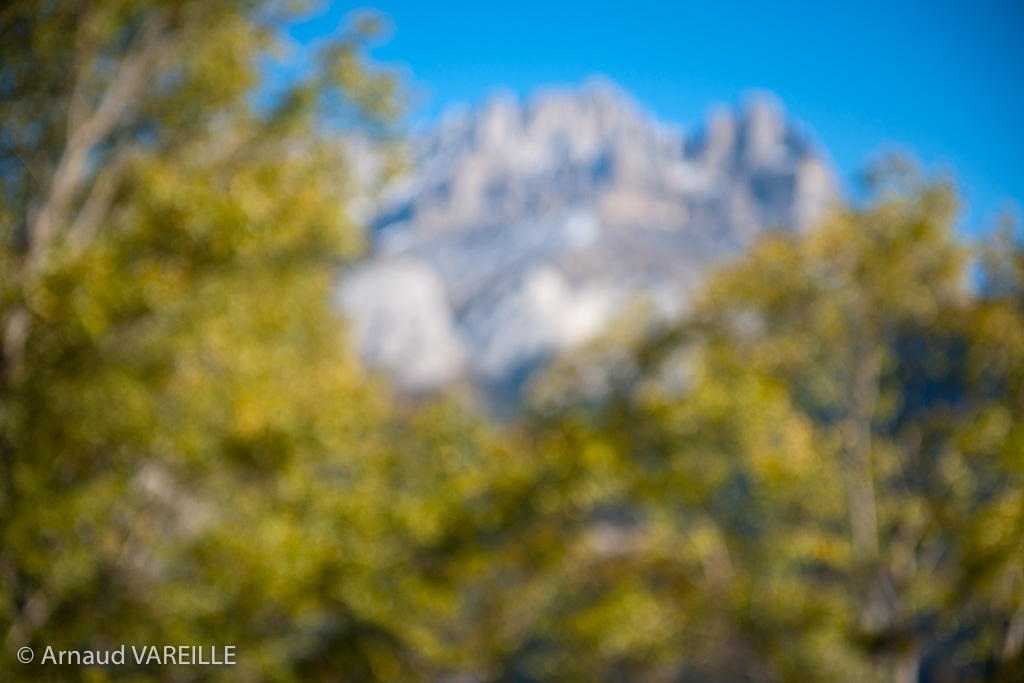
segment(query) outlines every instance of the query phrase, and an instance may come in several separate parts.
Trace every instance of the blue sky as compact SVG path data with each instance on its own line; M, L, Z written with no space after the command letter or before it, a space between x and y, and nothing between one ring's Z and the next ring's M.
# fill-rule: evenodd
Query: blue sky
M389 41L374 50L373 57L403 71L416 100L409 123L422 125L451 103L477 103L498 88L526 94L540 86L577 84L598 73L623 86L660 118L693 129L713 102L735 103L749 90L770 90L780 97L792 117L801 122L832 157L851 192L857 172L882 150L896 148L913 153L927 168L952 170L968 204L963 226L969 234L988 226L995 212L1008 206L1019 212L1024 193L1024 1L836 2L623 2L532 0L513 2L465 2L381 0L372 6L390 17L394 27ZM290 31L302 43L335 31L354 5L335 2Z

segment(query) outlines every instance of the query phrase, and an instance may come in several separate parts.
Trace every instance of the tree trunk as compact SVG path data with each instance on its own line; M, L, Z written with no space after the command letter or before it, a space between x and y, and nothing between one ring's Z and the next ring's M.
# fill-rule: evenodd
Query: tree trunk
M866 344L858 343L854 353L849 410L842 424L842 430L848 470L847 491L852 540L855 560L862 567L869 566L877 560L879 554L878 529L872 458L872 421L879 385L883 352L882 347L868 348Z

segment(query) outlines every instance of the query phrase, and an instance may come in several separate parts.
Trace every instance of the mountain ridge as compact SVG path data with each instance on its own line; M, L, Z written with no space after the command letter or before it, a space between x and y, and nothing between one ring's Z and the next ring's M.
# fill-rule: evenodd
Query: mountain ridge
M698 283L709 266L741 252L768 229L798 230L818 219L838 195L838 185L824 154L798 126L787 120L781 102L767 94L750 95L739 108L718 108L692 136L679 126L662 122L616 85L601 79L574 89L550 89L524 100L499 95L475 109L448 114L409 143L412 172L391 184L371 221L372 256L345 278L339 295L366 361L387 371L402 391L428 391L463 377L497 400L515 401L525 380L551 357L595 337L628 301L645 296L665 315L677 315L685 306L686 291Z

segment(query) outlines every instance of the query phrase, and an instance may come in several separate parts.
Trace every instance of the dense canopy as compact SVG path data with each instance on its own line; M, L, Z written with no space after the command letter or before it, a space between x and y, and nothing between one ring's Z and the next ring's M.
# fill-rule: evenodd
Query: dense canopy
M806 233L772 235L712 276L684 319L668 325L630 318L601 341L562 360L535 384L532 402L510 420L497 424L460 397L402 400L357 361L332 298L339 274L359 255L363 236L349 209L358 184L346 142L357 138L386 157L398 95L394 78L365 58L376 23L368 17L322 48L287 90L273 92L266 77L282 25L304 8L227 0L172 2L14 0L0 8L0 627L0 677L6 679L345 680L1018 681L1024 656L1024 251L1010 230L975 253L955 237L956 197L949 184L896 167L881 175L863 206L841 208ZM124 645L235 645L234 667L139 664L57 667L39 662L43 649L101 651ZM27 645L37 661L20 665L14 654Z

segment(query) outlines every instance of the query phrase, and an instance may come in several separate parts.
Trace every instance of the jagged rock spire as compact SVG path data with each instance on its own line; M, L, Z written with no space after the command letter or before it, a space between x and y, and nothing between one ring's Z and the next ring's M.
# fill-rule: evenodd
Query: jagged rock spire
M464 376L495 394L514 397L525 376L551 356L598 333L618 308L638 294L652 298L667 314L681 309L687 287L697 281L709 264L743 250L766 229L798 229L817 219L836 195L834 176L820 153L786 118L781 103L766 94L751 95L738 110L717 108L694 136L657 120L620 88L606 81L592 81L575 90L546 90L522 102L508 95L497 96L475 111L462 110L443 116L438 124L410 144L413 172L392 187L373 222L374 256L345 283L342 297L354 320L358 340L370 360L390 370L400 386L412 390L427 389Z

